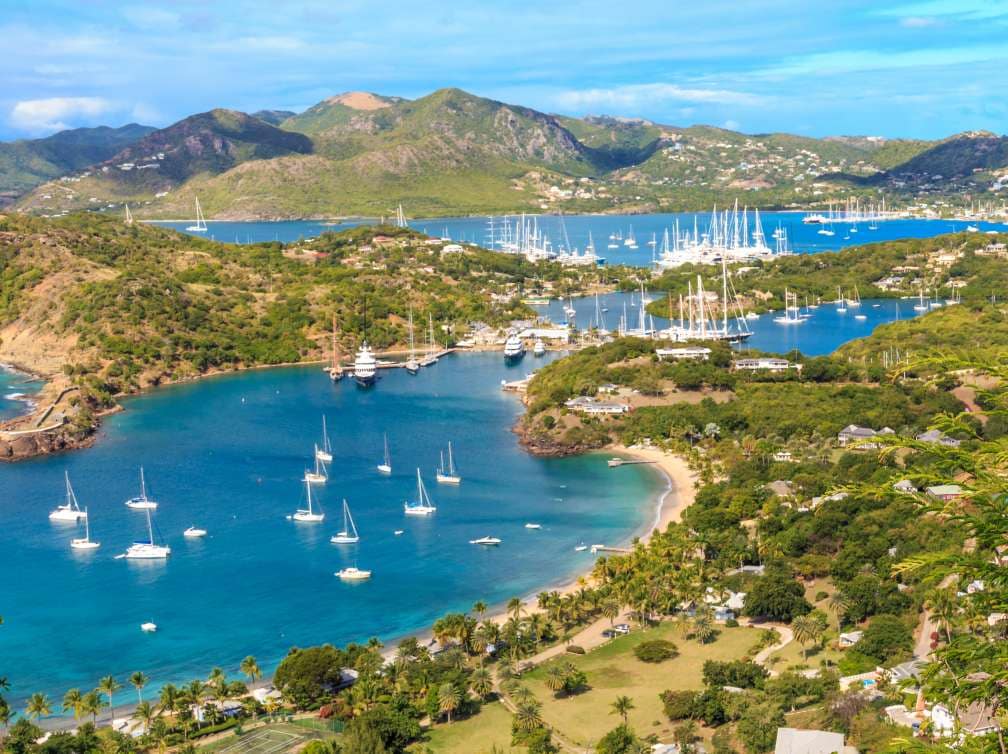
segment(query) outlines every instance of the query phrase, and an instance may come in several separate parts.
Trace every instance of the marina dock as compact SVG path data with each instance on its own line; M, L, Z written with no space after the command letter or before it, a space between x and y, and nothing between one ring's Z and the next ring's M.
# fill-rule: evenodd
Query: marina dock
M650 464L657 463L653 460L635 459L624 459L615 457L608 460L608 467L613 468L619 467L623 465Z

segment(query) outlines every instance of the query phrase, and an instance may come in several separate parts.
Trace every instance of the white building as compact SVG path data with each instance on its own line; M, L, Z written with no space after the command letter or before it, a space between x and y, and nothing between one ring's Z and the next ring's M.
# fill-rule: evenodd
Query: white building
M777 373L782 373L793 369L800 372L802 368L802 364L792 363L785 359L769 357L759 357L757 358L750 358L738 359L732 362L732 369L737 370L760 371L767 371Z
M655 352L660 361L664 361L667 359L675 361L684 360L700 360L704 361L709 360L711 349L703 347L681 347L679 348L657 348Z

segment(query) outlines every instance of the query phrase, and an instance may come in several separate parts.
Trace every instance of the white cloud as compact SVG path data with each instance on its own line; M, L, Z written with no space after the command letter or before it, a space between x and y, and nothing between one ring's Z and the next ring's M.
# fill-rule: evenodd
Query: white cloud
M136 6L126 8L121 12L130 23L139 28L155 30L174 29L179 25L180 18L178 14L167 10L151 7Z
M900 25L906 28L924 28L934 26L938 23L937 19L933 17L915 16L909 16L900 19Z
M728 119L722 124L722 128L733 131L738 131L742 125L739 122L733 119Z
M109 111L112 107L110 102L101 97L56 97L50 98L18 101L13 107L8 118L11 125L21 130L33 133L41 133L61 130L72 127L71 121L96 117Z
M596 88L585 90L574 90L562 92L556 95L556 100L561 106L574 109L608 107L625 110L662 103L677 102L735 105L753 105L762 101L761 97L749 93L722 89L682 87L674 84L658 83L628 85L614 88Z

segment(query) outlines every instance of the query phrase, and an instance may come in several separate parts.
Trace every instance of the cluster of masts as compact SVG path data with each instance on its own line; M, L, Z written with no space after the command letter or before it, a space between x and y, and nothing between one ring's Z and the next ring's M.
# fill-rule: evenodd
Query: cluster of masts
M673 268L685 264L710 264L725 261L733 262L773 258L791 253L788 247L786 232L780 226L773 231L771 246L764 232L758 209L754 211L751 219L747 208L739 209L737 200L732 208L719 212L715 206L706 225L701 227L699 218L695 216L692 230L681 228L677 218L671 231L665 228L659 252L658 244L654 243L654 264L661 269Z
M561 234L563 238L557 249L554 249L552 242L539 225L538 216L528 216L524 213L517 217L504 216L498 223L492 215L488 220L487 245L489 249L523 256L530 261L554 261L567 266L595 266L604 263L605 259L597 254L591 232L584 252L574 248L567 235L566 227L561 216Z
M852 224L851 231L857 233L857 223L868 223L869 230L877 230L876 222L898 219L906 216L906 213L887 209L884 196L878 203L868 202L862 205L860 199L855 197L849 197L842 206L830 204L826 213L819 212L806 214L801 221L805 224L829 225L833 223Z
M147 532L147 540L134 541L123 554L117 555L115 559L151 560L166 559L171 553L171 547L156 543L151 513L158 508L158 502L148 496L143 468L140 468L140 494L127 500L124 505L129 509L142 511L146 514ZM90 538L90 515L87 507L81 508L71 484L68 472L65 472L65 482L66 498L64 503L56 507L49 515L50 521L78 525L83 522L85 526L84 536L71 539L70 548L80 551L93 551L100 547L101 543ZM207 535L207 530L191 525L183 534L186 538L201 538Z

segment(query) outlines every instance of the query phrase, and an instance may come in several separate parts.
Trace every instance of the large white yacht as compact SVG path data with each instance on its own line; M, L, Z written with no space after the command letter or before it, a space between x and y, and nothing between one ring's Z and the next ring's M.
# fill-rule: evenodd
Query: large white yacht
M365 341L357 352L353 366L353 376L359 386L366 387L373 385L376 379L377 367L377 362L372 350Z

